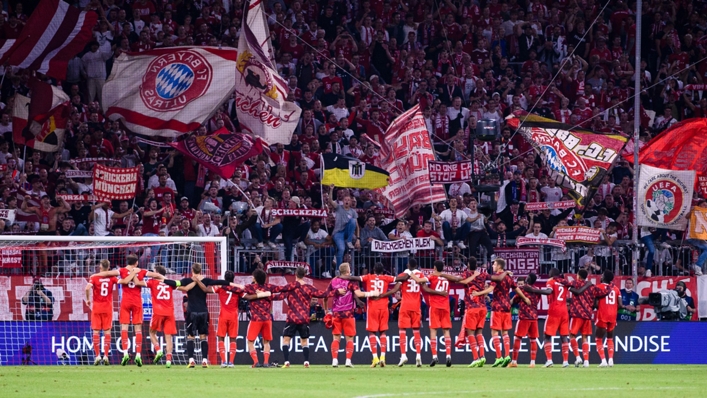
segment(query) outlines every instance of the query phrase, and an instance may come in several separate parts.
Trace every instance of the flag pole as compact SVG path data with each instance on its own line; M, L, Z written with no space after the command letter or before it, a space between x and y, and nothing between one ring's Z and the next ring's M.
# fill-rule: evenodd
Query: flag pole
M634 162L633 199L633 210L634 220L632 234L633 247L632 260L632 277L635 285L637 281L638 271L638 259L640 255L639 240L638 215L638 211L639 169L639 143L641 110L640 106L641 80L642 15L642 0L637 0L636 7L636 31L635 54L634 101L634 129L633 133L634 149L633 164Z

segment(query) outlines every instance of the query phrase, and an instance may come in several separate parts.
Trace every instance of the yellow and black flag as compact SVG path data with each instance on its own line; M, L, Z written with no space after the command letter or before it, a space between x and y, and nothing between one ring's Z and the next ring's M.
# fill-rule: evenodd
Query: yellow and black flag
M333 185L344 188L375 189L384 187L389 184L389 173L378 167L362 162L356 158L328 153L322 155L324 167L323 170L322 185Z

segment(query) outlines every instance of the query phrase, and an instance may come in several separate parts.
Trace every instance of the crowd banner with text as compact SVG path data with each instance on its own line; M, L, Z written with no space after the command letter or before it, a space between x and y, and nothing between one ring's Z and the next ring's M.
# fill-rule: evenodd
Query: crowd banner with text
M683 231L686 227L692 200L695 180L695 170L667 170L642 164L640 166L638 200L639 205L638 218L638 225L658 228L678 230Z
M549 246L561 248L564 252L566 249L566 242L560 239L552 238L541 238L529 237L520 237L516 238L515 242L517 247L526 246Z
M556 210L572 208L576 207L576 202L569 200L565 201L551 202L530 202L524 204L524 210L528 212L546 210Z
M538 274L540 269L540 249L536 248L495 248L494 252L497 257L503 258L506 262L505 270L513 272L513 276L526 276L531 273L535 273Z
M276 271L274 270L295 270L300 267L304 267L308 274L310 274L310 268L309 264L305 262L291 261L281 261L268 261L264 266L266 272L271 273Z
M579 226L569 226L567 227L557 227L555 231L555 238L566 242L579 243L596 244L601 241L601 231L598 229Z
M327 218L328 214L326 209L273 209L271 214L275 217L297 217L320 218Z
M64 174L66 178L92 178L94 173L90 170L65 170Z
M447 162L429 161L428 165L429 169L430 181L433 184L443 184L463 182L467 182L471 180L472 165L471 161Z
M425 238L420 238L404 239L389 241L371 240L371 251L376 252L391 253L405 251L428 250L434 250L434 242L429 237Z
M98 201L95 195L76 195L78 194L71 195L67 194L65 195L56 195L57 199L61 198L62 199L68 203L94 202Z
M94 194L98 200L104 201L117 200L127 200L135 198L138 179L139 167L125 168L114 168L96 164L94 168L93 173L93 182Z
M228 130L222 128L211 134L207 135L191 135L169 145L184 155L225 179L230 179L238 166L242 165L248 159L259 154L263 151L262 142L259 138L240 133L231 134Z

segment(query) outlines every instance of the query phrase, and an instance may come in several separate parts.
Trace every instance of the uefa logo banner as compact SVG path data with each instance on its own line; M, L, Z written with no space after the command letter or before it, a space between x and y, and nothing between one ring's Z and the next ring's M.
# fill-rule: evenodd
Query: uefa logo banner
M644 226L677 230L685 230L692 201L695 179L695 170L668 170L645 165L641 165L640 170L638 199L639 205L638 220L639 226Z

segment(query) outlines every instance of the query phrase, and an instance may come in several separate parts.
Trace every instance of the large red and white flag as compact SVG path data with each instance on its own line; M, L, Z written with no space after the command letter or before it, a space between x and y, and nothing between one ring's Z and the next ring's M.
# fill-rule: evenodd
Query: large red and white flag
M112 120L122 120L128 129L143 135L173 137L198 129L234 92L236 81L236 50L227 48L221 49L213 47L174 47L121 55L114 62L112 72L103 89L103 108L107 116Z
M0 64L7 64L25 69L34 70L60 80L65 79L68 62L77 54L83 50L92 37L92 31L97 21L97 14L92 11L83 11L60 0L42 0L31 15L20 35L13 44L0 59Z
M29 110L30 98L20 94L14 94L14 103L12 111L13 133L13 143L23 145L26 143L28 137L25 136L25 129L27 128L29 116Z
M53 152L57 151L63 142L65 129L70 115L69 108L66 102L60 104L42 114L37 115L37 119L29 118L32 111L32 101L28 97L17 94L14 97L14 104L12 117L13 125L13 141L17 144L27 145L31 148L46 152Z
M262 0L248 0L248 9L244 18L245 20L243 25L249 27L256 41L266 56L267 62L263 62L272 69L277 70L271 38L271 34L267 22L267 16L264 11L262 3Z
M137 190L139 167L125 168L119 168L109 167L98 164L96 164L93 171L93 192L98 201L123 200L134 199Z
M273 67L270 59L252 29L248 24L249 14L263 14L262 7L256 7L245 13L238 49L238 59L236 75L236 92L235 103L239 124L242 130L256 135L262 138L270 145L278 143L289 144L300 117L301 109L292 101L287 100L289 90L286 82ZM267 31L267 24L263 28Z
M380 152L382 156L381 167L390 173L390 185L383 189L383 195L388 198L393 205L396 217L401 218L414 205L418 204L423 205L447 200L445 191L442 185L431 185L428 163L435 160L435 155L423 115L418 104L395 119L386 131L384 141L381 145Z

